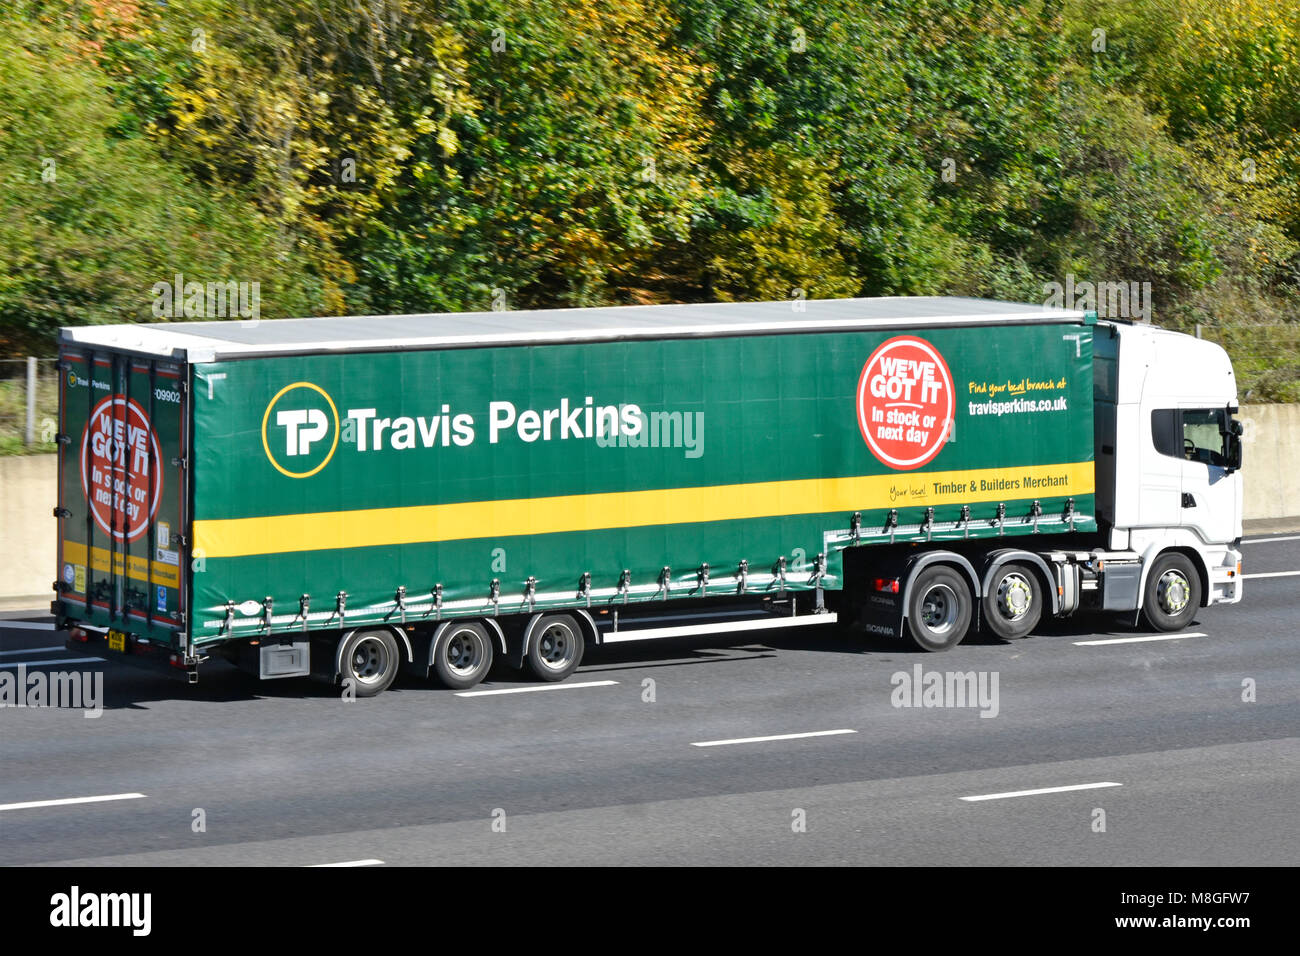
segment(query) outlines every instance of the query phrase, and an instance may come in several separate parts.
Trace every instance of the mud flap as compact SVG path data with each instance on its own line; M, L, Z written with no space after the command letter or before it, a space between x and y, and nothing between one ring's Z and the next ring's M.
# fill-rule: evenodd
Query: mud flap
M870 635L893 638L901 637L903 633L903 607L901 594L879 593L868 590L860 604L853 626Z

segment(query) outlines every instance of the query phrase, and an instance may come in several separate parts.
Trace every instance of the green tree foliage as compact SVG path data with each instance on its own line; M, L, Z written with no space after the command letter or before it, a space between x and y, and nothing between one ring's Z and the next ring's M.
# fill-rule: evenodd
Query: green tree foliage
M170 34L191 38L184 56L190 65L166 88L172 115L158 131L168 153L203 181L244 191L319 279L323 293L317 309L335 313L347 310L358 272L347 252L398 199L400 179L426 173L414 149L425 138L449 153L457 147L449 121L470 106L459 37L448 27L413 4L390 2L357 3L352 0L173 0L163 17Z
M831 177L808 158L789 154L777 146L751 155L743 170L751 189L761 191L761 197L747 207L744 227L737 230L719 230L712 240L711 287L718 300L731 301L751 299L834 298L853 296L861 285L842 257L843 236L838 226L831 189Z
M928 215L927 195L932 175L910 130L908 81L902 61L889 53L897 49L900 23L869 5L842 0L819 3L768 3L757 0L680 0L679 44L699 53L714 69L702 108L714 128L708 159L714 180L710 216L694 238L702 249L719 246L709 257L731 297L753 297L735 286L733 277L746 271L765 276L745 261L750 251L732 235L767 227L777 197L790 191L790 185L762 181L755 169L785 178L803 168L821 170L834 203L832 221L817 224L818 236L831 241L845 267L830 265L832 274L847 269L864 293L934 291L947 275L952 237ZM800 254L826 260L832 250L824 246ZM712 276L705 275L701 285L713 292ZM796 155L807 159L806 167L790 161ZM810 279L790 276L791 286Z
M0 346L10 353L49 352L60 325L153 320L153 284L172 281L176 272L196 281L259 281L268 304L267 316L310 309L317 299L306 276L295 277L290 261L267 273L279 252L274 231L241 196L221 193L192 182L149 141L123 132L133 125L108 89L104 75L69 33L40 24L0 22L0 264Z
M656 252L665 244L685 242L705 189L700 157L704 122L696 107L704 69L693 57L668 43L669 12L659 0L595 0L581 4L540 0L483 0L449 3L444 11L460 36L475 103L450 121L460 147L451 152L430 136L415 144L417 170L402 182L398 204L380 218L379 242L366 250L372 291L385 308L489 307L493 289L502 290L511 307L591 304L654 298L641 287L655 284ZM390 259L402 265L401 274L381 271Z

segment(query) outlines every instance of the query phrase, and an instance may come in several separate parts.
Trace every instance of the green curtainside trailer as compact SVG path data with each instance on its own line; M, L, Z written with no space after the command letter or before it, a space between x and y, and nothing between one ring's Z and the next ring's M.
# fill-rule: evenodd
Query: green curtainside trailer
M65 330L61 352L59 564L55 610L63 624L110 630L116 649L162 652L188 673L217 648L239 660L257 647L262 676L303 673L311 656L317 671L346 679L392 655L427 672L451 621L474 625L460 631L465 668L497 653L527 664L530 644L604 642L648 606L724 616L745 600L772 615L834 614L857 585L846 577L846 555L857 549L951 542L955 548L1031 535L1085 535L1094 532L1093 318L1085 313L961 299L881 299L103 327Z

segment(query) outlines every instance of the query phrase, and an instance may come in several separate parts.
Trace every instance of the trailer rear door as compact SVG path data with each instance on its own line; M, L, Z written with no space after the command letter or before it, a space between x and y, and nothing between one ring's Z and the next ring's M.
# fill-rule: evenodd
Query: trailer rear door
M186 627L187 592L186 506L187 390L182 365L107 351L64 349L61 353L58 566L57 588L63 616L175 644Z

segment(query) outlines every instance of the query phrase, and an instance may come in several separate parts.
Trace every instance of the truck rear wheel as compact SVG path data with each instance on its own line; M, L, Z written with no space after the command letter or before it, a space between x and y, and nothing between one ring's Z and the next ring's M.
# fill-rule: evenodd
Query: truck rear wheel
M1201 580L1190 559L1184 554L1175 552L1160 556L1153 564L1148 579L1143 604L1144 618L1151 629L1166 632L1181 630L1191 623L1201 601Z
M432 666L437 679L446 687L457 690L469 688L481 682L489 672L493 661L493 646L486 629L481 625L471 622L453 624L443 629L436 640L432 650Z
M993 634L1004 640L1016 640L1029 636L1041 619L1043 599L1043 592L1040 581L1032 569L1022 564L1010 563L999 568L982 600L984 623Z
M574 618L566 614L544 615L536 623L532 630L526 657L526 663L530 672L539 680L551 682L560 681L572 674L580 664L584 648L583 630Z
M948 566L935 565L923 569L909 585L907 630L914 643L923 650L934 652L946 651L960 643L970 625L973 603L969 584L959 572Z
M344 639L339 656L340 677L345 684L349 683L356 697L371 697L380 694L393 683L400 665L400 657L396 641L387 629L355 630Z

